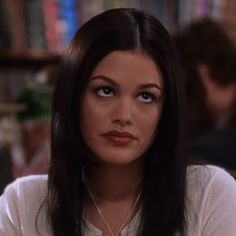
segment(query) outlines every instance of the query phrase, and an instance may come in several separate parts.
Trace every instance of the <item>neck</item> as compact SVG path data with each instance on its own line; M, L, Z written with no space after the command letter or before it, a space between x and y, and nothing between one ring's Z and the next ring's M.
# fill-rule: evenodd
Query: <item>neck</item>
M133 198L140 192L142 179L142 175L143 171L141 163L130 163L132 164L119 166L115 165L110 165L96 166L90 167L85 170L85 173L87 177L89 185L96 194L100 201L109 202L117 202Z

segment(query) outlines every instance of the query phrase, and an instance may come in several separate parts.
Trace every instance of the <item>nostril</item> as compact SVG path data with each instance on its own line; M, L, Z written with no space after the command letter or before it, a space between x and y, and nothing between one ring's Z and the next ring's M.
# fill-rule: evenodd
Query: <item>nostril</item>
M132 122L132 114L131 107L130 103L126 101L121 101L123 102L119 102L115 107L113 113L112 121L115 122L119 123L122 127L123 126L127 124L131 124Z

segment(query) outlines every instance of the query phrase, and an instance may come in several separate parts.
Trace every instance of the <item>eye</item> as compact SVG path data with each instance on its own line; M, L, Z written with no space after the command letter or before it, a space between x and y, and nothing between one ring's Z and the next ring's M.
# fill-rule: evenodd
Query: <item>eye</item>
M101 97L110 97L114 95L113 89L109 87L101 87L97 89L96 90L96 94Z
M143 92L139 94L138 97L137 97L139 101L146 103L151 103L155 101L156 99L156 97L152 94L148 92Z

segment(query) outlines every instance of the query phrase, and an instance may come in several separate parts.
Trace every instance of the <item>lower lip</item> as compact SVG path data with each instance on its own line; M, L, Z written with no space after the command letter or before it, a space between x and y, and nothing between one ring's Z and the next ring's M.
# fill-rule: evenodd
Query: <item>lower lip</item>
M127 145L133 141L133 138L125 137L116 136L112 135L108 135L104 137L110 142L116 145Z

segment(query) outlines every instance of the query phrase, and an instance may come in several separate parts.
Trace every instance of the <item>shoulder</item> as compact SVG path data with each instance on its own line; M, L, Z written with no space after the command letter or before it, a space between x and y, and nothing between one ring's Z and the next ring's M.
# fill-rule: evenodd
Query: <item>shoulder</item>
M11 207L11 211L14 213L13 211L18 214L26 212L33 212L34 209L36 213L44 201L46 197L47 193L47 175L31 175L33 176L29 176L16 179L15 181L8 185L4 191L4 192L0 198L0 207L2 208L6 207ZM1 203L4 202L4 204Z
M15 197L22 197L22 195L27 195L28 197L32 197L32 195L38 195L40 192L40 195L44 195L46 194L47 186L47 175L31 175L33 176L28 176L19 178L7 186L3 194L4 195L15 195Z
M215 166L207 165L205 166L194 166L188 167L187 172L187 201L186 199L187 212L190 235L194 235L191 230L199 231L199 235L229 235L233 235L236 230L236 227L234 223L234 219L236 214L236 183L233 177L225 170Z
M18 178L13 182L7 186L7 188L10 187L26 187L26 188L33 185L36 186L43 186L47 184L48 176L46 175L29 175L24 177Z
M42 222L41 227L43 231L46 231L46 210L44 202L46 198L47 192L47 175L37 175L33 176L23 177L16 180L12 183L8 185L3 193L0 198L0 235L21 235L23 229L26 235L36 235L35 226L34 228L37 217Z
M196 201L200 200L201 202L209 200L213 201L217 201L221 196L226 195L228 199L234 198L236 201L236 182L234 178L225 170L221 168L216 166L208 165L199 166L195 165L197 166L192 166L188 167L187 172L187 195L189 199L196 202Z
M191 186L195 185L195 187L197 186L206 188L207 187L221 190L222 188L224 189L228 187L232 188L236 188L236 184L235 180L227 171L222 168L216 166L210 165L192 165L194 166L189 166L187 169L187 185L191 190Z
M219 177L224 179L224 178L228 179L229 177L231 180L231 176L226 170L221 167L216 166L212 165L190 165L192 166L188 166L187 171L187 179L190 178L190 179L193 178L204 176L204 177L217 178Z
M1 209L11 206L11 210L19 213L19 211L25 212L29 211L33 211L33 209L37 210L44 200L45 200L47 192L47 175L31 175L33 176L29 176L16 179L15 181L10 184L5 188L4 192L0 198L0 205Z

